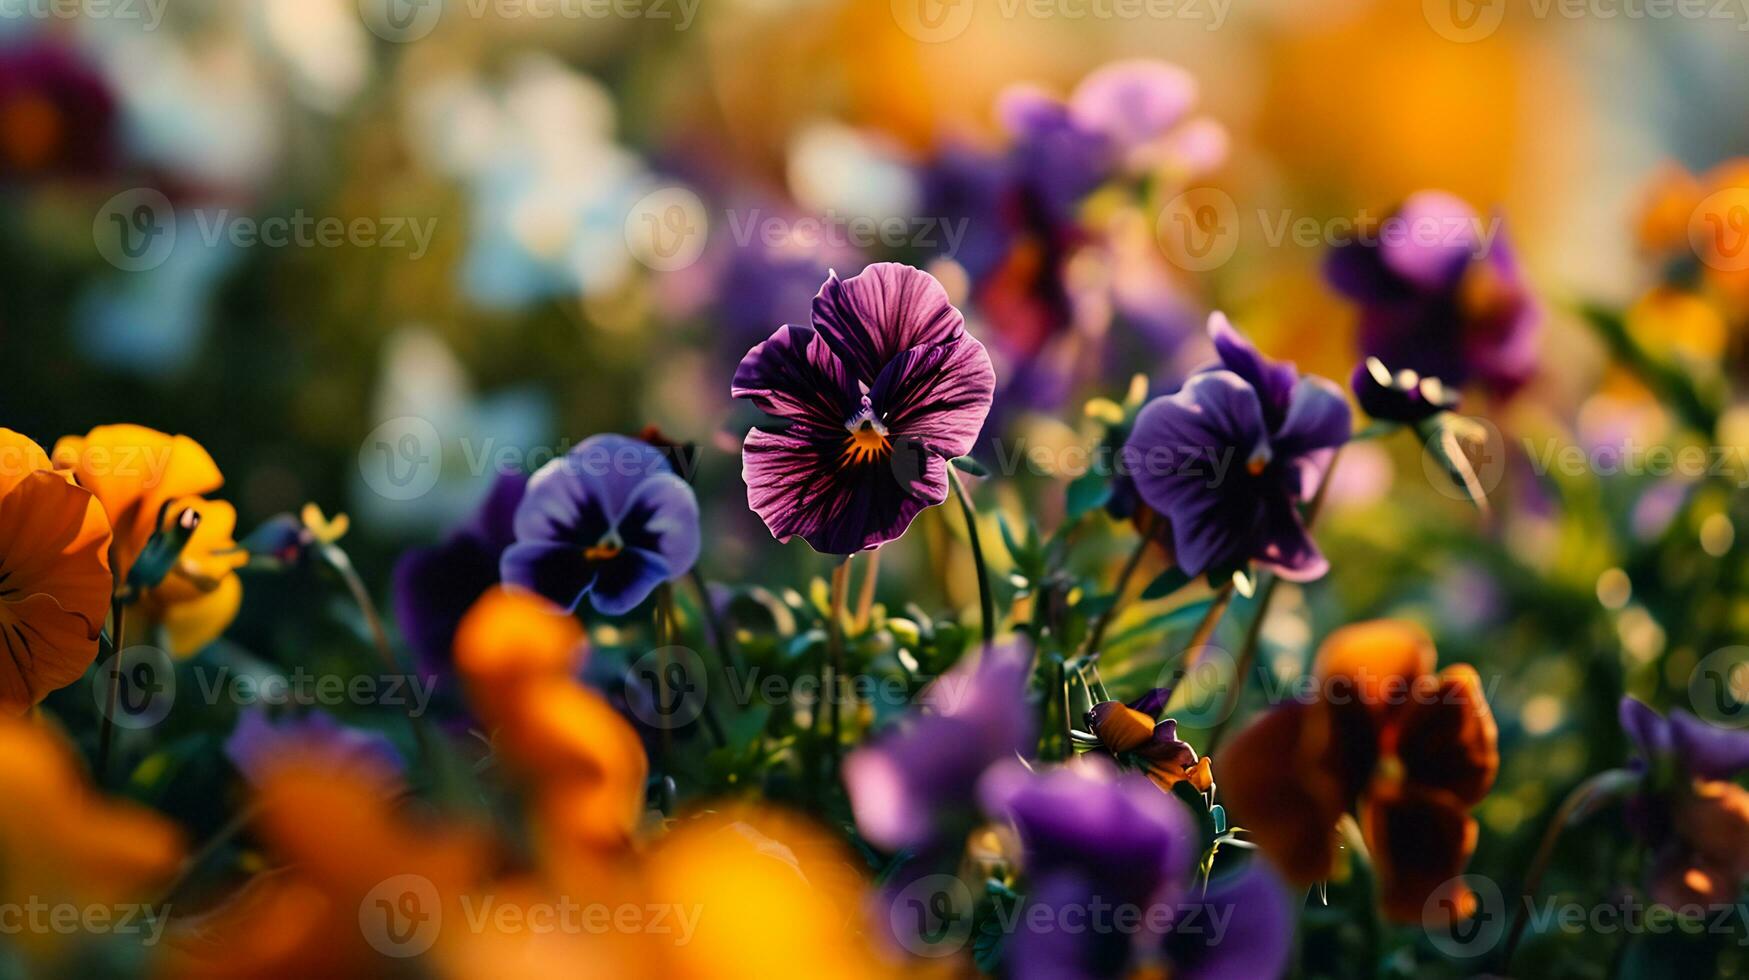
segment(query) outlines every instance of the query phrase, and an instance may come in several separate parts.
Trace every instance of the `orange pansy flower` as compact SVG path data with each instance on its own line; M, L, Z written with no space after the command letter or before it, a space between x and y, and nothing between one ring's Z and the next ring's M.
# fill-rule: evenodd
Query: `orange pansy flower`
M1474 668L1461 664L1433 674L1436 655L1431 639L1414 623L1374 621L1341 628L1325 641L1315 662L1316 697L1273 709L1245 729L1220 755L1222 798L1237 825L1244 827L1289 879L1302 886L1330 876L1336 860L1335 825L1345 812L1357 816L1379 884L1380 905L1397 921L1418 921L1431 897L1450 898L1460 909L1474 903L1458 880L1476 842L1477 824L1468 812L1489 792L1498 768L1496 727Z
M0 653L0 714L22 714L50 693L79 679L97 655L98 638L108 613L112 582L107 556L111 540L110 526L94 495L50 470L49 458L36 443L11 430L0 429Z
M88 784L69 745L52 729L20 719L0 719L0 823L0 902L20 906L28 902L109 905L155 899L179 871L184 855L184 840L174 824L144 807L99 796ZM45 955L72 937L26 929L8 939Z
M649 763L636 731L600 695L574 680L587 646L580 624L558 607L530 592L500 587L487 592L465 615L456 633L455 662L478 715L494 733L494 742L506 761L531 787L542 823L558 840L588 846L620 846L630 840L642 812Z

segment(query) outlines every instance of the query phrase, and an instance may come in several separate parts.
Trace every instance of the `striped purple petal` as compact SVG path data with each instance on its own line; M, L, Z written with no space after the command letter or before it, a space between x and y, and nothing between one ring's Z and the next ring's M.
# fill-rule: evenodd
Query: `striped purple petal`
M860 273L844 281L832 272L813 302L813 325L856 380L872 388L883 368L899 354L911 348L949 342L964 335L964 318L952 305L944 288L934 277L918 269L898 263L874 263Z

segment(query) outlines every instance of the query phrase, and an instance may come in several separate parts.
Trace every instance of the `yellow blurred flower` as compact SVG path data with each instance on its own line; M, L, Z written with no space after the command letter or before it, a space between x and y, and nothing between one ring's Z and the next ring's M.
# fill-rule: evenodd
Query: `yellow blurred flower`
M883 958L860 927L865 903L864 882L841 844L805 819L775 810L743 807L682 823L656 845L645 867L652 901L692 912L697 926L689 942L672 944L664 975L675 980L773 980L827 976L845 980L899 975L897 967Z
M112 585L108 557L112 534L103 510L92 494L50 470L50 459L34 441L8 429L0 429L0 644L7 656L0 659L0 714L21 715L50 693L79 679L96 656L99 636L108 613Z

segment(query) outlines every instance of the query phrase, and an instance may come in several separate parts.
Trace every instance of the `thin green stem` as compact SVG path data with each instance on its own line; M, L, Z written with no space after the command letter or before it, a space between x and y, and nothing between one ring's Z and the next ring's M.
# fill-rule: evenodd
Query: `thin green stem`
M1095 620L1084 649L1087 656L1095 656L1100 652L1104 637L1119 608L1129 584L1145 555L1150 542L1145 535L1140 537L1137 544L1120 572L1113 589L1113 603Z
M689 580L698 596L702 615L725 671L741 672L741 667L733 646L733 637L717 613L710 597L706 581L696 564L689 574Z
M664 583L658 590L658 642L664 650L678 646L680 641L674 589L671 583ZM706 690L701 715L706 730L718 747L726 747L728 739L715 712L715 703ZM700 679L708 683L708 677Z
M1212 755L1221 742L1235 713L1249 677L1259 644L1261 631L1280 580L1278 576L1271 574L1266 580L1258 597L1256 613L1248 626L1219 720L1208 738L1204 751L1205 755Z
M101 717L97 762L97 772L100 779L107 780L114 728L114 718L118 707L120 678L122 669L121 658L125 643L125 617L126 603L119 591L112 595L110 642L112 653L108 659L109 673L106 696L106 705Z
M1525 878L1518 907L1514 911L1513 923L1502 952L1501 973L1509 976L1512 958L1527 923L1526 911L1533 902L1552 859L1555 847L1562 832L1580 817L1585 808L1601 795L1606 798L1619 793L1637 783L1639 776L1626 770L1612 769L1591 777L1574 789L1562 802L1548 824Z
M947 468L950 482L960 504L967 527L968 537L976 569L980 596L983 641L986 647L994 644L996 619L994 599L973 503L961 480L955 467L949 464Z
M404 670L392 647L382 619L362 579L345 551L336 544L323 545L321 553L324 559L341 577L358 609L365 619L378 655L387 670L394 674L403 674ZM427 767L433 762L433 750L423 717L409 704L406 716L422 761Z
M840 693L835 689L841 684L845 663L844 623L848 598L850 563L848 559L838 564L833 572L830 593L830 612L828 626L828 646L831 664L831 687L827 686L823 670L822 675L821 695L823 710L829 712L829 737L828 774L836 774L839 765L842 741Z

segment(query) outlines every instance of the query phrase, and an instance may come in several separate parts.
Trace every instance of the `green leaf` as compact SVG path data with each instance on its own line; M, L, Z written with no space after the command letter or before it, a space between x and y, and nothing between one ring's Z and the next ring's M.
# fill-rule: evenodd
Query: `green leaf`
M1192 579L1175 565L1157 576L1144 590L1140 597L1145 601L1163 598L1174 593L1189 583Z
M985 466L972 457L968 456L963 456L952 459L952 466L972 475L982 477L987 477L991 474Z
M1071 482L1067 490L1067 501L1066 506L1067 516L1070 521L1076 521L1092 511L1105 505L1110 499L1112 490L1109 480L1095 469L1089 469L1087 473Z

